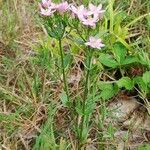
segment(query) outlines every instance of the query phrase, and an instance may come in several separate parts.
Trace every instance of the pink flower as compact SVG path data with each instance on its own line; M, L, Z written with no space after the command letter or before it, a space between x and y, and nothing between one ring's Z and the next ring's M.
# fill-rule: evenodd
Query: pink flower
M46 8L50 7L51 3L51 1L49 0L42 0L41 4L42 6L42 7Z
M42 0L41 5L43 8L50 8L54 9L55 8L55 4L50 1L52 0Z
M41 4L40 2L39 5L41 10L41 14L45 16L50 16L56 11L57 11L61 14L67 11L68 10L70 5L69 6L68 2L64 2L57 4L51 2L51 0L42 0Z
M95 27L97 22L98 22L100 18L101 18L104 11L103 9L102 11L102 6L101 4L97 7L90 3L89 6L89 8L87 9L82 5L78 7L72 6L71 5L70 9L74 15L78 17L78 18L83 24L88 26Z
M50 1L52 0L42 0L41 4L40 2L39 5L40 9L40 13L45 16L51 16L55 11L55 7L56 5L55 4Z
M96 6L90 3L89 6L89 13L94 14L99 14L100 15L104 13L105 11L106 10L102 10L102 4L99 4L96 8Z
M97 39L97 38L91 36L90 38L89 36L89 41L85 43L85 45L90 46L90 47L100 49L105 46L102 42L102 40L101 39Z
M51 16L55 11L54 9L53 12L50 8L48 9L43 9L42 7L41 12L41 14L45 16Z
M86 19L84 18L81 20L84 25L90 26L94 28L96 27L96 23L98 20L98 18L87 17L89 18Z
M86 16L87 12L86 8L82 5L78 7L76 7L72 5L71 4L70 9L74 15L78 17L79 19L83 17L84 16Z
M55 9L59 12L62 13L66 12L69 8L69 6L68 2L64 2L62 3L61 3L57 5L56 5Z
M81 14L79 15L81 16L78 15L79 20L85 25L93 27L97 26L96 25L96 24L99 20L98 13L97 15L95 14L89 15L89 14L88 10L85 15Z
M74 15L77 16L80 21L85 25L91 26L94 27L96 26L95 21L96 23L97 19L92 17L88 14L88 10L82 5L78 7L78 8L74 6L71 6L70 8Z

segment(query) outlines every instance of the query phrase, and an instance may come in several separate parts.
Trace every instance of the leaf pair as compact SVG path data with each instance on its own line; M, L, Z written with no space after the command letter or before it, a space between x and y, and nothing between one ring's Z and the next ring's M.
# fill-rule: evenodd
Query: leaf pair
M123 77L119 80L117 82L118 87L123 88L121 87L125 87L127 90L131 90L133 89L135 84L137 84L139 87L141 92L142 91L144 93L149 93L150 91L150 71L146 71L141 78L140 76L136 77L132 80L128 77Z

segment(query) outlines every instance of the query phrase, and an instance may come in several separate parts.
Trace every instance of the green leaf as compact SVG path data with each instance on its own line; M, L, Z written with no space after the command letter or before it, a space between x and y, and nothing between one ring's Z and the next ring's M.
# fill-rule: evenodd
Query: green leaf
M86 105L85 112L85 114L83 115L89 116L93 111L96 105L96 103L95 102L91 100L92 101L88 101Z
M118 42L114 44L113 49L114 54L116 59L119 64L123 64L121 63L124 62L127 51L126 48L122 43Z
M49 36L53 38L57 38L57 37L56 33L52 31L50 27L46 24L45 23L45 28Z
M115 129L113 125L112 124L111 122L108 127L108 131L109 137L113 140L114 135L115 131Z
M118 64L114 59L112 59L111 55L105 54L102 53L99 58L99 61L104 65L111 68L115 68L119 65Z
M102 81L98 83L98 86L100 90L104 90L109 89L110 91L113 87L113 84L105 82L102 82Z
M82 104L80 98L77 97L77 99L75 107L76 112L81 116L83 116Z
M76 44L80 45L84 45L85 41L84 43L83 39L79 38L80 37L76 38L77 37L73 38L73 40Z
M109 83L99 82L101 83L97 86L100 88L101 92L100 96L103 100L107 100L111 98L116 94L117 94L118 90L118 86L116 85L114 85Z
M117 83L120 88L124 87L128 90L132 90L134 86L133 81L128 77L122 77L121 79L117 81Z
M97 95L96 97L96 95L92 93L93 94L89 95L86 101L85 114L84 115L88 116L92 113L95 108L96 104L96 100L97 102L100 98L100 95Z
M142 78L145 84L146 84L150 83L150 71L148 71L144 73Z
M72 57L70 54L66 54L64 57L64 68L67 68L69 65L71 61Z
M60 99L62 103L66 108L67 106L68 108L69 104L66 92L63 91L60 95Z
M150 61L149 54L143 51L138 54L139 60L138 62L143 65L145 65L149 67L150 69Z
M83 116L82 108L77 107L75 108L77 113L81 116Z
M123 62L123 65L127 65L133 63L138 62L138 59L136 57L132 56L128 56Z
M147 94L147 86L143 80L142 77L135 77L134 80L135 83L138 84L138 85L140 89L140 90L144 92L144 90Z
M147 16L146 20L147 18L147 25L149 32L150 30L150 16Z

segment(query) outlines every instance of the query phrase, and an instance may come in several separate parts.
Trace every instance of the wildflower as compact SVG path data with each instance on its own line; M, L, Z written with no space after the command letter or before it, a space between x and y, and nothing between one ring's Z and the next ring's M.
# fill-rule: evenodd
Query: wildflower
M40 10L40 12L42 15L46 16L50 16L56 11L51 8L52 7L44 8L43 8L41 4L39 4L41 12Z
M56 4L51 2L51 0L42 0L42 2L40 4L42 8L49 8L54 9L56 6Z
M80 7L76 7L72 5L71 4L70 9L74 15L80 19L84 16L86 16L87 11L83 5L79 6Z
M41 1L43 2L39 3L40 11L41 9L40 13L45 16L51 16L55 11L55 4L50 1L52 0L43 0Z
M59 12L62 13L66 12L69 8L69 6L68 2L64 2L62 3L61 3L57 5L56 5L55 9Z
M41 7L47 8L51 6L51 1L49 0L42 0L41 5L43 6Z
M88 19L84 19L83 17L82 22L84 25L90 26L94 28L95 28L96 24L96 23L98 20L98 19L90 17L86 18Z
M101 39L97 39L97 38L91 36L90 38L89 36L89 41L85 43L85 45L90 46L90 47L100 49L105 46L102 42L102 40Z
M85 25L87 25L95 27L96 24L95 23L97 19L92 17L88 14L88 10L82 5L78 7L72 6L70 8L74 15L77 16L80 21Z
M103 16L101 15L106 11L102 9L102 4L99 4L97 7L91 3L89 5L89 14L93 14L97 15L98 13L99 16Z
M104 11L103 9L102 11L102 6L101 4L97 7L90 3L88 9L87 9L82 5L78 7L72 6L71 5L70 9L74 15L78 17L78 18L83 24L88 26L95 27L97 22L98 22L102 15Z

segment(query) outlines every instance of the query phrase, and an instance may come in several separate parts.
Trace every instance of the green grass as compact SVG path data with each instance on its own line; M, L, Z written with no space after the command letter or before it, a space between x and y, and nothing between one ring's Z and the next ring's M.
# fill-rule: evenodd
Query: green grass
M138 0L134 2L129 0L120 1L102 0L101 1L106 9L106 13L100 27L90 33L103 38L106 46L102 55L98 50L94 55L96 62L93 66L92 70L89 74L91 81L88 86L91 90L85 101L84 115L82 109L82 101L84 90L85 73L84 51L83 42L79 35L73 30L69 37L63 40L65 52L64 62L67 78L71 78L77 72L81 77L80 82L74 81L69 84L70 95L73 107L72 108L66 107L66 97L62 94L63 88L60 54L58 50L59 46L58 42L45 34L44 27L38 14L38 5L36 0L30 1L20 0L0 0L0 15L2 11L0 27L0 131L0 149L6 149L19 150L23 149L44 150L76 150L80 148L84 149L88 144L92 143L99 149L116 149L114 134L117 129L110 123L107 127L104 124L105 120L112 114L107 109L107 103L117 95L122 89L130 92L130 89L136 91L136 95L140 98L150 113L149 94L149 83L143 82L149 80L148 75L144 73L149 71L150 67L150 14L150 4L149 0ZM138 58L139 62L132 65L122 65L119 61L117 55L123 58L123 54L113 49L114 43L121 43L122 47L126 50L125 58L132 56ZM133 79L132 73L128 70L136 69L136 66L142 66L143 70L138 79ZM83 119L82 134L80 126ZM87 5L89 1L85 0L82 2ZM120 64L112 66L115 61ZM91 1L98 4L99 0ZM132 85L132 81L136 83L136 86ZM76 2L81 5L81 0ZM82 32L83 28L79 28L79 31ZM139 147L139 149L144 149L144 147ZM122 78L124 76L129 78ZM85 115L84 119L81 117Z

